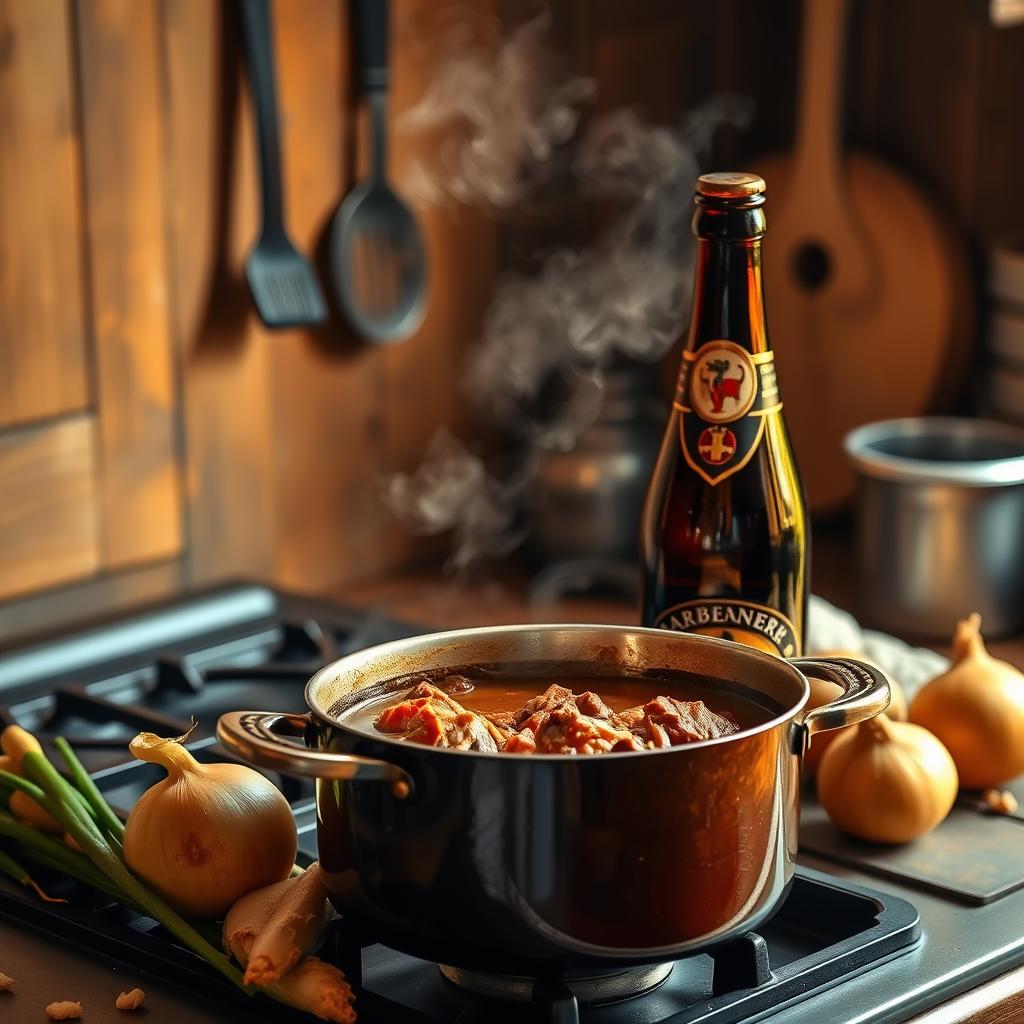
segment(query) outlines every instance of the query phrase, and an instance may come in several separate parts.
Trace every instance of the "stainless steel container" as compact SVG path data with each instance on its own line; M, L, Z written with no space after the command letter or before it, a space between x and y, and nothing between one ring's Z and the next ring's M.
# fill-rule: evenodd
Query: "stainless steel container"
M949 638L957 620L974 611L981 613L987 635L1008 634L1024 624L1024 429L984 420L953 418L912 418L873 423L854 430L845 439L846 453L858 474L857 523L857 558L861 587L862 618L888 631L925 638Z

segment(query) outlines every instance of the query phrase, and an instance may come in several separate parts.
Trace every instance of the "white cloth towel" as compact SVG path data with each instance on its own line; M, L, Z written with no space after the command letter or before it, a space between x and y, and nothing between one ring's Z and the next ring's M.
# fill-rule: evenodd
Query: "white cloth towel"
M808 653L813 654L831 650L839 650L862 653L898 682L909 700L927 681L946 670L950 664L949 659L929 649L912 647L899 639L880 632L862 629L852 615L837 608L818 596L811 595L809 608Z

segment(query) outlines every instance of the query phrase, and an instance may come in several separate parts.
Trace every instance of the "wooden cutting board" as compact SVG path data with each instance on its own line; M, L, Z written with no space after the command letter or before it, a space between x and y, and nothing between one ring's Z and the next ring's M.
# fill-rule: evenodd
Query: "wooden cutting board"
M871 421L938 411L956 393L969 354L974 305L966 253L951 229L919 193L912 181L868 155L841 153L839 121L847 0L805 0L796 152L754 160L754 170L765 178L769 200L765 260L765 282L768 317L788 423L811 511L827 513L841 508L853 494L854 479L842 453L842 439L850 429Z

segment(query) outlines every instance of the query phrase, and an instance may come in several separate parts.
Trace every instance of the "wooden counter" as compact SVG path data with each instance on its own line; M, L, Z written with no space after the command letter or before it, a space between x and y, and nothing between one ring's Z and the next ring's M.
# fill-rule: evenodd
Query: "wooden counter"
M330 597L362 607L373 608L383 614L442 629L530 622L587 622L636 624L639 615L633 603L613 596L572 596L550 603L532 597L528 574L511 565L489 580L469 582L455 580L436 568L390 576L332 593ZM837 606L858 613L850 563L850 542L841 532L815 539L812 591ZM992 654L1024 668L1024 633L1013 637L985 642ZM944 645L934 645L937 650L948 653Z

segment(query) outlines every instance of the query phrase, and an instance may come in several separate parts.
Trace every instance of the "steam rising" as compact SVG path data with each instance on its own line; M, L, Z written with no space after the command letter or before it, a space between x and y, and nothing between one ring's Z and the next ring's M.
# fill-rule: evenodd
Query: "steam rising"
M600 410L601 372L616 355L651 363L661 358L681 334L689 309L694 247L690 228L692 187L698 171L698 143L708 144L715 127L723 123L745 124L750 115L749 102L724 95L701 107L677 130L645 123L631 110L618 110L594 122L580 142L573 171L585 192L621 203L618 218L596 243L587 249L559 249L549 256L537 276L508 275L501 280L485 319L483 336L468 370L469 394L482 397L501 419L542 448L569 450ZM553 374L570 375L570 397L553 423L537 413L536 402Z
M507 428L529 442L535 453L513 480L500 481L489 475L481 459L445 431L434 438L418 471L391 479L386 496L389 506L414 529L428 534L454 529L455 545L450 565L458 571L513 550L525 533L513 509L523 506L541 450L569 450L601 411L604 370L617 358L653 362L662 357L681 333L689 311L694 245L689 226L698 161L719 125L747 126L753 103L741 97L720 94L672 127L647 124L632 110L621 109L592 121L575 144L570 173L583 194L613 206L617 216L589 248L552 251L536 274L510 273L500 279L466 375L466 393ZM555 150L574 140L583 105L594 97L594 81L567 75L542 41L549 20L542 15L502 39L482 40L472 25L449 33L439 68L422 100L401 119L407 131L447 130L433 163L419 163L406 184L422 199L501 209L526 202L550 178Z
M545 12L518 28L502 41L497 23L464 19L445 32L430 62L437 68L422 99L398 119L400 129L419 134L440 128L446 134L431 160L414 163L403 184L416 198L436 205L450 199L462 204L509 208L524 200L548 173L553 152L575 134L582 106L593 99L597 84L590 78L567 75L560 60L543 43L550 19Z
M441 429L432 437L423 461L413 474L397 474L386 483L386 503L409 527L422 534L434 534L454 530L453 552L448 566L460 574L478 562L503 557L523 540L524 530L514 522L530 473L501 482L488 474L483 461L447 430Z

